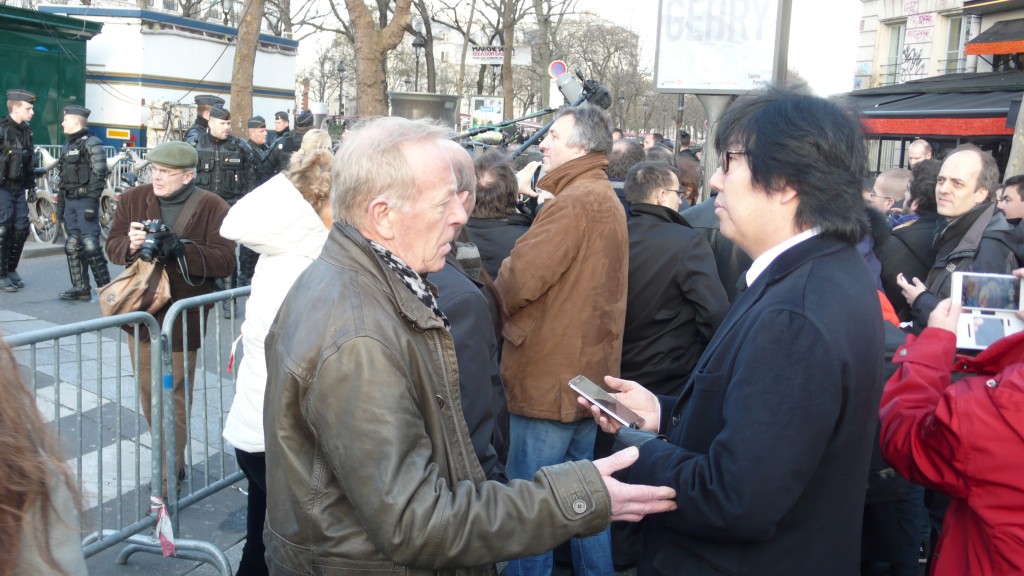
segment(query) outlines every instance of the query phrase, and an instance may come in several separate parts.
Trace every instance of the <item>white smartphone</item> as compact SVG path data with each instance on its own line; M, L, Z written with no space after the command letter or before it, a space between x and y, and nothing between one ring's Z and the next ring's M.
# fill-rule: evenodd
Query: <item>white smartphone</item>
M1022 309L1022 280L1011 275L963 272L954 272L952 276L951 295L953 301L961 305L962 311L957 328L957 348L982 350L1001 338L1024 330L1024 322L1017 317L1016 313Z
M571 389L597 407L609 416L625 426L640 429L644 423L644 419L628 408L620 403L610 394L584 376L580 375L571 380L568 385Z

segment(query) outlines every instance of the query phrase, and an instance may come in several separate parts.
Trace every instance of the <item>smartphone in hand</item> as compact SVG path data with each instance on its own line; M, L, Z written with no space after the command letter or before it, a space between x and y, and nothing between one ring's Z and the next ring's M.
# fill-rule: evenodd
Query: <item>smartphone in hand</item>
M644 425L644 419L628 408L617 401L616 398L584 376L580 375L571 380L568 384L571 389L597 407L606 414L624 426L639 429Z

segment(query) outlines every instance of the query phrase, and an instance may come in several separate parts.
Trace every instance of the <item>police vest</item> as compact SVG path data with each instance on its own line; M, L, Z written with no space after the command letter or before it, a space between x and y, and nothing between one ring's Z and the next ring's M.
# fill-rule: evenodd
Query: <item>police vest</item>
M87 143L89 135L84 135L66 143L63 148L62 153L59 159L60 190L66 199L73 199L87 196L87 187L92 177L92 171L91 160Z
M15 124L8 115L0 121L0 151L2 166L0 166L0 183L7 183L19 186L30 177L26 171L31 171L33 148L30 128L27 123L21 125Z
M246 152L244 145L237 137L228 135L228 139L217 144L209 134L204 134L199 140L196 146L198 161L196 183L199 187L213 192L232 203L247 192L246 187L248 183Z

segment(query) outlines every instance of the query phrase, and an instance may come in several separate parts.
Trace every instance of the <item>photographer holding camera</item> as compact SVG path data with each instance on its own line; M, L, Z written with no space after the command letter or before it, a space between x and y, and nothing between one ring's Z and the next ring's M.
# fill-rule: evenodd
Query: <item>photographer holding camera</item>
M152 183L129 189L122 197L112 225L106 247L109 260L115 264L128 265L137 259L156 261L165 268L170 282L171 299L154 317L161 322L172 303L178 300L217 291L214 279L231 274L236 264L234 243L220 236L219 229L229 207L223 199L194 185L198 155L194 148L183 142L166 142L153 149L146 158L152 163ZM183 475L186 422L184 379L184 359L187 352L190 387L194 380L196 352L201 344L199 309L194 307L186 312L189 329L187 339L183 337L181 316L174 324L172 340L176 453L179 478ZM150 425L151 390L150 373L151 352L148 331L141 326L139 341L139 364L135 370L143 412ZM129 339L129 348L134 359L135 342ZM209 309L203 306L204 318Z

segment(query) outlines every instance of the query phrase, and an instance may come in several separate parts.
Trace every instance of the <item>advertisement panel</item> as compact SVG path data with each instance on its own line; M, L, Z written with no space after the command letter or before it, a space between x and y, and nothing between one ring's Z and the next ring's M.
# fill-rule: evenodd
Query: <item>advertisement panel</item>
M500 45L486 46L474 46L469 47L466 60L467 64L476 65L501 65L503 62L505 47ZM528 46L513 46L512 65L531 65L531 48Z
M471 96L470 103L471 129L482 126L489 126L499 124L503 119L503 109L504 101L503 97L485 96Z
M777 66L777 39L779 35L783 0L660 0L655 68L655 89L660 92L706 94L731 94L747 91L772 82Z

